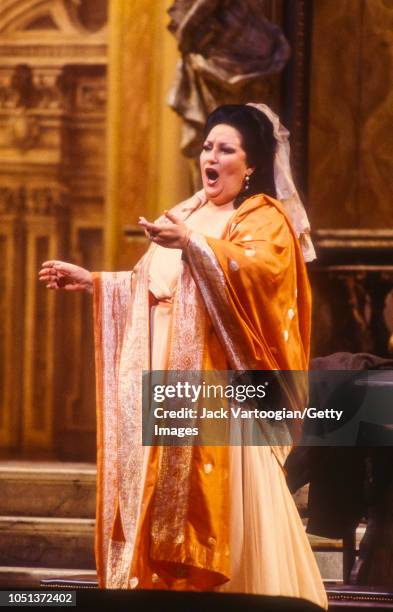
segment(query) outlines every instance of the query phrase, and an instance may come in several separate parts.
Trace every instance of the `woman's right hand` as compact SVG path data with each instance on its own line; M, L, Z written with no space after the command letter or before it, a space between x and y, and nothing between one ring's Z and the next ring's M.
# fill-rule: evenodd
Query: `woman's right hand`
M82 291L93 292L93 285L91 272L79 266L64 261L51 260L43 263L39 275L39 280L46 284L47 288L56 290L61 289L72 291Z

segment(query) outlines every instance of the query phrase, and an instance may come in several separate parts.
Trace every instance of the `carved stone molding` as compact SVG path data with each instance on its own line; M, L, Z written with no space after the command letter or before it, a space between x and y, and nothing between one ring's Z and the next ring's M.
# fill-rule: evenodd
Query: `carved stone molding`
M15 72L15 68L2 68L0 71L0 109L10 109L15 108L19 105L20 101L20 95L18 91L13 86L13 81Z
M8 34L23 31L33 32L38 31L43 31L47 32L53 30L71 34L81 35L91 34L96 36L105 29L107 22L107 0L3 0L0 9L0 31Z
M75 129L73 133L81 147L78 134L84 132L84 139L89 148L84 162L89 161L93 154L90 147L94 146L93 140L102 133L101 123L104 119L107 103L105 70L101 68L83 68L68 67L64 69L57 67L32 67L24 65L11 70L0 70L0 122L3 128L0 148L16 149L22 154L38 147L42 150L46 149L49 154L56 147L64 147L63 151L69 151L74 146L69 141L70 135L64 127L72 120Z
M327 354L339 351L360 352L368 352L383 356L387 356L393 352L393 329L391 325L391 296L393 285L393 266L379 266L343 265L341 266L321 266L313 271L311 276L314 293L314 326L313 341L315 355Z
M39 123L36 117L29 116L24 108L16 109L9 123L9 131L11 144L21 151L26 151L38 144L41 131Z
M61 80L62 72L62 68L44 67L34 67L33 72L33 82L37 100L36 104L37 108L54 110L52 109L64 109L66 105L66 97L63 89Z
M94 3L89 1L90 5L87 9L85 5L87 0L79 1L79 8L67 0L3 0L0 4L0 56L2 56L2 65L12 66L20 63L45 60L46 64L55 66L67 64L98 64L105 65L107 61L106 16L105 11L107 0L99 0L101 16L98 20L98 14L94 15ZM101 23L102 27L97 31L96 27L88 25ZM83 18L78 17L80 10L83 14Z
M19 108L30 109L34 108L38 109L61 110L66 107L66 97L62 81L62 68L56 67L33 67L24 64L16 66L13 69L5 68L0 69L0 109L15 109Z
M51 186L35 186L33 187L0 187L0 214L5 214L43 216L57 216L67 208L67 195L65 191L59 187Z
M15 189L10 187L0 187L0 214L14 214L19 212L22 208L22 196L20 188Z
M106 26L108 15L108 5L107 0L62 0L69 16L73 22L79 28L83 27L86 31L93 32L98 32Z
M316 230L313 234L317 245L322 249L367 249L371 250L388 248L393 249L393 230L389 229L360 229L354 228L352 229L326 229Z
M39 60L45 59L47 63L52 65L75 64L99 64L106 65L107 61L106 58L107 46L103 43L92 43L85 45L74 43L68 43L54 40L51 44L47 41L40 44L21 45L0 43L0 53L3 57L3 64L15 65L24 61Z
M75 109L80 112L105 112L107 101L107 92L105 83L102 77L100 78L86 80L77 83L75 98Z
M319 355L345 350L352 352L368 352L386 356L393 353L393 264L393 230L387 229L379 230L350 228L352 229L326 229L313 232L318 259L310 265L311 276L314 292L314 354Z
M65 197L65 192L58 188L50 187L35 187L24 190L25 197L24 200L24 211L26 214L37 215L54 216L65 210L66 206Z

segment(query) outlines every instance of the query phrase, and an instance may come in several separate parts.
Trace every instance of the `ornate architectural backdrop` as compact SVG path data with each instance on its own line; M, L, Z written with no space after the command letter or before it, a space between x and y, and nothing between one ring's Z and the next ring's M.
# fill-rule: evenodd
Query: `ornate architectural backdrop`
M150 217L190 194L190 169L179 153L181 123L165 103L179 55L174 37L166 31L166 10L174 1L88 0L1 0L0 11L0 446L6 456L37 455L73 459L95 459L94 373L90 297L54 294L37 285L37 272L43 259L65 258L93 269L128 269L146 246L136 223L140 213ZM393 8L384 0L321 0L312 3L305 0L260 0L266 19L283 33L292 49L288 62L257 87L281 113L292 134L293 163L298 182L306 195L320 256L312 272L314 291L314 355L342 350L386 353L393 329L392 258L393 243L391 194L393 169L392 124ZM232 0L222 0L222 7L229 6Z
M56 453L60 456L85 458L94 456L95 430L94 395L94 369L92 347L90 307L88 300L80 296L55 296L37 284L37 271L41 262L50 258L67 258L92 268L102 268L103 262L104 190L107 44L106 39L106 0L77 3L71 0L3 0L0 6L0 194L0 392L1 396L0 445L9 454Z

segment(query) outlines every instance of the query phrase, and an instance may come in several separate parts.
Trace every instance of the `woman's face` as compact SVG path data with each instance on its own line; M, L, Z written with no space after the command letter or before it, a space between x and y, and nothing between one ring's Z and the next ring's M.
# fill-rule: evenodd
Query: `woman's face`
M207 198L216 205L221 205L233 201L243 189L245 176L252 174L253 168L248 167L241 134L236 128L225 124L218 124L211 129L204 143L200 158L200 165L203 184Z

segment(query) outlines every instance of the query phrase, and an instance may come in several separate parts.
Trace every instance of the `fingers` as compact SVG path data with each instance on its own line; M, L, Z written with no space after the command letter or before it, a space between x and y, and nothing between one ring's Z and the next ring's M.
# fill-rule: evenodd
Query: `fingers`
M53 290L65 289L67 291L87 291L92 292L91 281L91 275L89 271L70 263L56 260L50 260L43 263L41 269L38 273L38 278L40 282L45 283L46 288Z
M58 281L56 277L48 276L41 276L43 275L39 276L39 281L44 284L45 284L46 288L51 289L59 289L59 285Z
M140 225L143 227L150 233L150 232L159 231L160 227L153 223L148 222L144 217L140 217L138 223Z
M173 223L177 224L181 223L177 216L170 212L166 210L165 209L164 213L166 217L167 218Z
M63 269L62 262L55 260L51 260L43 262L41 269L38 274L38 278L41 283L45 283L46 288L53 290L58 290L60 287L60 279L66 274Z
M165 230L167 226L159 224L149 223L144 217L140 217L138 222L144 229L145 236L150 240L158 244L159 244L159 239L161 232Z
M67 291L81 291L85 290L86 287L82 284L81 283L78 283L74 284L67 284L61 287L63 289Z
M42 268L56 268L61 269L65 266L63 266L64 262L57 260L48 260L50 261L43 262L41 265Z
M58 289L59 287L58 279L56 275L52 273L45 270L41 270L43 271L40 271L38 276L41 283L45 283L46 288L51 289Z
M138 224L145 228L149 233L157 234L158 233L162 231L164 231L168 229L168 224L164 223L153 223L149 222L143 217L139 217L139 219Z
M145 217L141 216L138 223L144 228L145 234L151 241L158 245L169 248L182 248L184 237L185 227L182 221L179 220L177 216L170 212L164 210L164 214L166 218L164 223L151 223L147 221Z
M42 270L44 271L40 271L38 277L40 282L49 282L53 281L57 279L57 277L56 273L54 274L46 272L48 271Z
M64 276L67 276L67 271L65 267L61 262L55 261L43 262L41 269L38 273L39 280L43 282L47 280L53 280L58 279Z
M52 268L41 268L41 269L38 274L39 278L56 278L60 275L61 275L65 274L61 271L54 267Z

